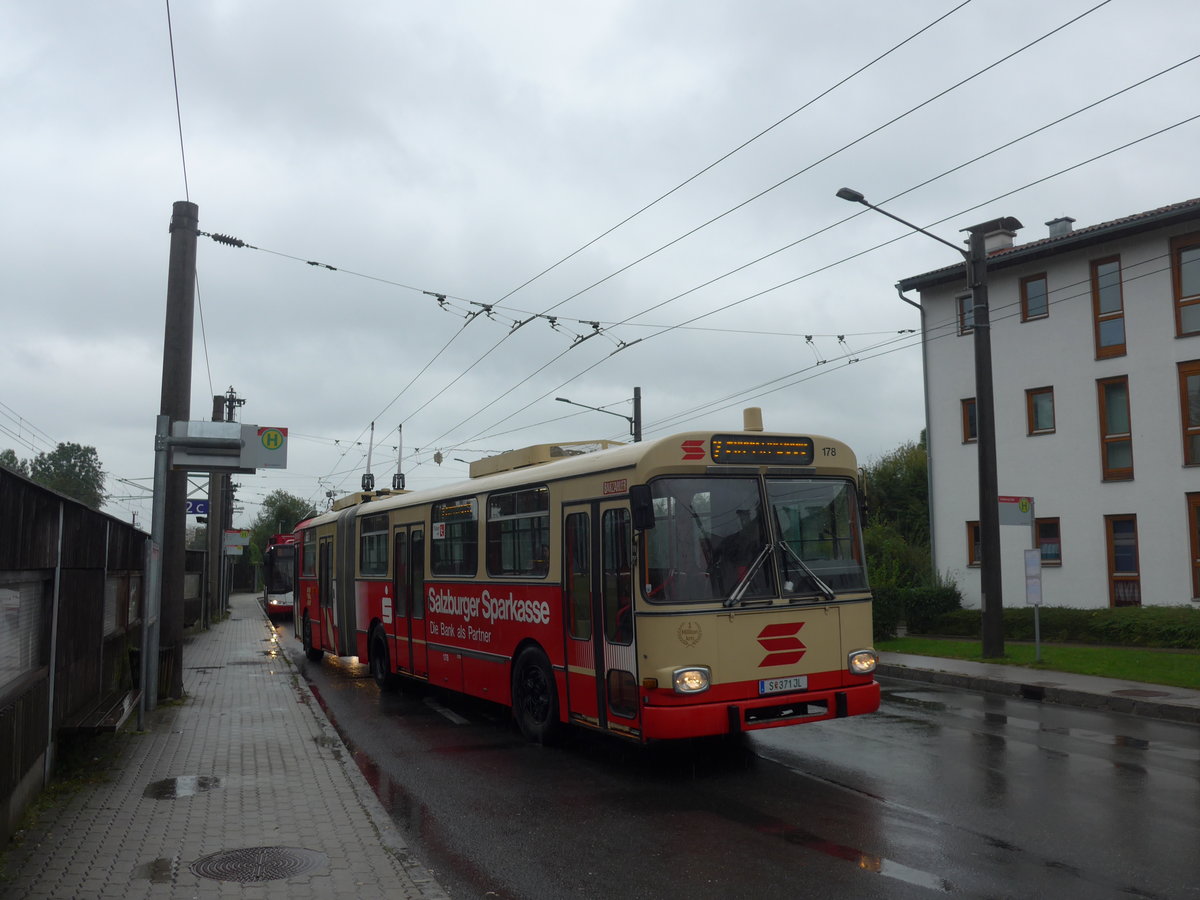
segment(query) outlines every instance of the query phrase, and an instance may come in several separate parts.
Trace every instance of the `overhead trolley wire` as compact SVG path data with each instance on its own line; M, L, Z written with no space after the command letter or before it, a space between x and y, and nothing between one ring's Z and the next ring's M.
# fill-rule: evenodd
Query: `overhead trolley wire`
M973 0L965 0L927 24L856 70L814 96L807 101L752 137L746 140L669 190L640 208L569 254L509 291L495 302L500 303L597 243L683 188L839 88L969 4Z
M869 131L838 149L830 153L784 179L772 186L754 195L721 214L701 224L645 255L586 287L574 293L552 305L544 310L539 315L544 315L556 309L566 303L589 291L616 276L628 270L639 263L649 258L694 234L735 211L742 208L770 192L794 179L800 175L804 174L824 162L852 147L869 137L877 133L922 108L937 100L964 85L988 71L1011 59L1075 23L1111 2L1111 0L1100 0L1102 1L1080 14L1020 47L963 79L957 82L953 85L941 91L906 111ZM504 342L512 332L503 337L482 357L472 364L472 367L480 362ZM480 409L454 426L447 432L441 436L444 437L478 414L483 410ZM501 398L507 395L518 388L530 379L526 378L508 391L501 395ZM639 315L659 307L652 307L638 314ZM624 349L626 345L618 345L617 350ZM546 366L542 366L537 372L543 371ZM510 291L505 297L509 296L516 291ZM688 324L697 319L694 319L682 324ZM561 354L550 362L561 358ZM740 271L744 266L734 271ZM523 407L521 411L529 407ZM905 42L896 46L901 46ZM699 289L693 288L692 291ZM754 263L750 263L746 265L751 265ZM748 300L753 298L744 298ZM590 368L584 371L590 371ZM438 394L444 393L444 390ZM660 306L666 304L658 304ZM925 26L927 28L932 26ZM852 216L847 218L854 218ZM744 300L739 302L746 302ZM630 318L636 318L636 316Z
M950 10L935 19L842 79L824 90L767 128L755 135L694 174L675 187L655 199L573 252L502 296L495 305L499 304L511 296L618 229L641 214L728 159L738 152L795 116L832 92L921 35L969 4L972 0L964 0ZM519 327L525 322L517 324L482 356L472 364L472 368L493 352ZM405 421L417 414L451 387L455 383L451 382L410 415ZM414 377L385 408L385 412L409 389L416 380ZM456 334L447 344L418 374L417 379L439 357L458 335ZM536 315L542 317L573 298L569 297ZM591 336L600 333L599 326ZM465 370L455 382L466 374ZM562 358L560 353L555 359ZM405 285L397 285L404 287L412 287ZM580 342L577 340L572 347ZM310 264L317 264L308 260Z
M1152 132L1045 176L939 219L924 227L931 228L1012 195L1166 133L1200 118L1198 114ZM684 324L690 324L703 319L840 265L911 236L913 232L907 232L859 251L775 285L689 319ZM538 396L524 406L506 416L506 421L595 369L615 355L615 352L596 361L570 378ZM490 429L486 429L471 436L468 440L481 440L491 435ZM646 337L643 341L668 333L675 328L670 327Z
M957 82L806 166L716 216L711 218L552 305L544 312L550 312L647 260L770 193L912 114L947 95L1079 21L1113 1L1102 0L1096 5Z

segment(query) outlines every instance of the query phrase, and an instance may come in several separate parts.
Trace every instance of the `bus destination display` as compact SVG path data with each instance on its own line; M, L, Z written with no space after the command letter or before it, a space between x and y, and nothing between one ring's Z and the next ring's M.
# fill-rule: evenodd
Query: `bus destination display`
M733 435L716 435L711 440L711 456L714 463L723 464L808 466L814 462L814 447L812 439L801 437L780 437Z

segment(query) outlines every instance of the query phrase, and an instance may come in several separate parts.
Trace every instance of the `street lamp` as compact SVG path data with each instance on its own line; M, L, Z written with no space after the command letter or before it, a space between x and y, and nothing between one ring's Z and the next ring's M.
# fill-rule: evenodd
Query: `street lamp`
M1016 231L1023 226L1015 217L1002 217L964 229L969 233L968 251L867 201L862 193L845 187L836 192L839 198L861 204L954 249L964 257L967 280L972 295L976 393L976 418L978 471L982 624L981 629L982 657L997 658L1004 655L1003 614L994 400L989 317L986 235L998 231Z
M640 387L634 387L633 405L634 403L633 416L628 416L606 409L578 403L563 397L556 397L554 400L588 409L601 412L620 417L629 422L631 435L634 442L640 442L642 438L641 405L641 396Z

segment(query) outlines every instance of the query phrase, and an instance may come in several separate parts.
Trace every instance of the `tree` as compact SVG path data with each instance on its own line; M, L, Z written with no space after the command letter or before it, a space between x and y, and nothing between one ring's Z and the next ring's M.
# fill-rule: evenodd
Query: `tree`
M40 453L28 463L29 478L43 486L61 493L95 509L99 509L107 496L104 490L105 475L95 447L69 443L60 443L53 451Z
M907 442L868 466L867 471L868 500L873 516L894 525L903 538L913 543L929 545L928 456L924 443Z
M271 536L278 533L289 533L298 522L315 514L308 501L282 490L274 490L266 497L258 514L251 525L251 545L259 550L260 554L264 552Z
M15 452L11 448L0 451L0 467L6 468L17 473L27 477L29 476L28 467L26 462L18 458Z
M873 587L912 587L929 585L935 581L930 550L927 451L923 441L906 443L866 467L866 488L870 514L864 537Z

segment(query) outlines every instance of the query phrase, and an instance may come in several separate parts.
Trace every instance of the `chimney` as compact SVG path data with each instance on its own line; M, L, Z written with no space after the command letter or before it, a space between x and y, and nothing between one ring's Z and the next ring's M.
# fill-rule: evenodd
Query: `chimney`
M989 254L1001 250L1013 248L1016 234L1014 230L998 229L984 234L984 240L985 252Z
M1049 227L1049 238L1056 238L1072 233L1073 230L1072 225L1076 220L1070 217L1061 217L1044 223Z

